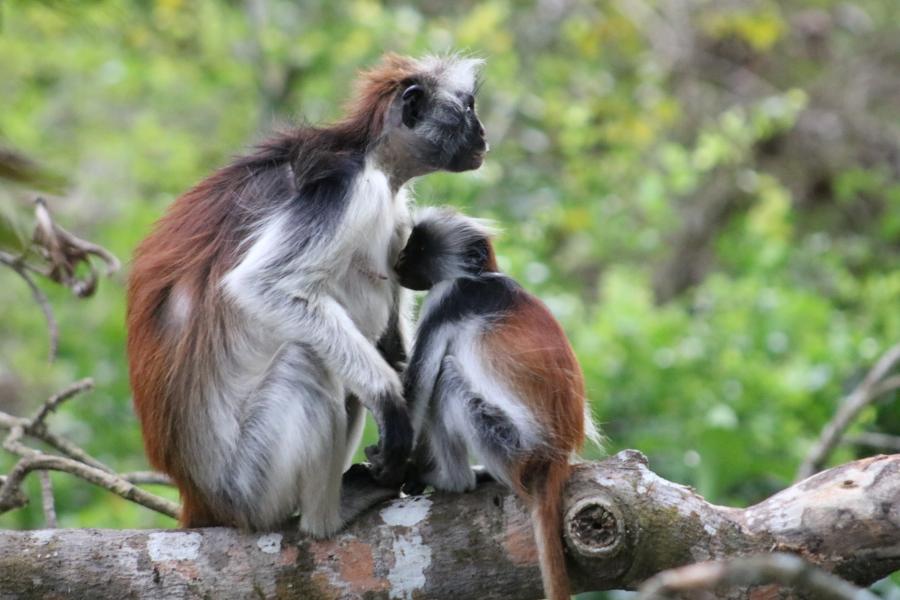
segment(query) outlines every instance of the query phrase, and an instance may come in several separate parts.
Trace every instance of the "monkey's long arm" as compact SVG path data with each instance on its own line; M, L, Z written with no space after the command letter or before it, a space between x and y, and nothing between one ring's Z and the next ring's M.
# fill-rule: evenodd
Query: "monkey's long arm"
M390 365L393 369L399 373L403 371L406 365L408 344L404 329L405 325L401 305L401 297L402 291L398 285L394 291L394 302L391 310L390 319L386 330L377 343L377 347L381 355Z
M350 391L379 416L381 409L373 404L386 395L399 399L402 391L398 376L379 354L374 344L367 340L341 304L328 294L328 283L345 268L352 254L351 245L365 216L353 208L362 202L350 202L344 211L353 215L338 222L332 239L315 243L298 254L284 219L276 219L266 225L242 260L224 279L224 286L245 312L263 319L289 339L310 345L331 370L348 385ZM322 224L310 223L311 229Z
M302 297L298 295L293 298L295 308L289 328L296 331L302 341L310 345L332 370L347 383L350 391L359 397L360 401L379 415L381 407L374 403L402 398L402 390L398 375L380 355L376 347L364 337L342 306L334 298L325 295Z

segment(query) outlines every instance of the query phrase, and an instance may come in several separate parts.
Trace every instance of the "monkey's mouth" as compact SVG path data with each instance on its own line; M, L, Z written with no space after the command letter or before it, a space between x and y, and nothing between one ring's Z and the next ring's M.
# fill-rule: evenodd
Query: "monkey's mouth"
M482 148L476 148L472 155L473 163L477 163L476 166L480 166L483 162L487 154L490 150L489 144L485 141Z
M489 150L489 146L485 139L481 139L478 143L472 144L467 148L462 149L453 157L445 168L452 172L458 172L477 169L483 164L486 155Z

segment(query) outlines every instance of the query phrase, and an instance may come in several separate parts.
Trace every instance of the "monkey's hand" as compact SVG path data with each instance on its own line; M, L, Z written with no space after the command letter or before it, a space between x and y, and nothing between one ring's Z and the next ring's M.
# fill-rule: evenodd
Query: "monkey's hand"
M366 457L371 462L371 473L378 483L385 486L398 487L402 484L406 477L407 462L412 450L413 430L406 407L402 402L388 400L383 413L383 421L378 445L369 446L365 450Z

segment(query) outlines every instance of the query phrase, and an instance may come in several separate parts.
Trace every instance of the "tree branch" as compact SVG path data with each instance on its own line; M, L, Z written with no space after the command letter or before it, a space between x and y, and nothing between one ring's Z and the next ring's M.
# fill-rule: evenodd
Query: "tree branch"
M36 223L31 242L18 255L0 250L0 264L8 267L18 274L27 284L35 302L40 308L46 319L50 337L49 360L54 361L58 349L59 329L54 313L47 297L34 280L33 274L48 278L67 287L77 296L82 298L92 295L96 289L98 276L91 257L96 257L105 263L108 276L120 268L120 262L105 248L76 236L56 224L53 220L44 199L38 196L33 203ZM87 264L88 275L82 278L75 273L80 263ZM40 255L39 265L27 259L35 255ZM2 171L3 151L0 147L0 171Z
M43 427L45 419L53 412L64 402L80 393L93 389L94 385L93 379L89 378L85 378L70 385L58 393L53 395L46 401L32 418L30 422L30 429L39 428Z
M222 528L187 530L72 530L0 532L0 589L14 596L43 597L63 592L73 597L120 598L129 595L152 597L276 598L281 597L345 599L427 598L431 600L537 599L542 595L529 514L510 492L497 484L486 484L467 494L434 494L395 500L367 512L332 540L313 540L299 534L295 524L278 533L253 534ZM693 563L776 551L798 554L810 563L862 586L869 584L900 568L900 521L896 500L900 495L900 455L868 458L823 472L747 509L713 506L689 488L668 481L651 472L642 454L627 450L605 461L577 465L567 487L564 505L564 535L570 558L570 573L576 590L634 589L660 571ZM747 597L755 580L738 579L725 597ZM774 575L765 582L797 583Z
M118 475L123 479L135 485L160 485L175 486L174 482L166 475L162 473L151 471L138 471L136 472L122 473Z
M27 268L22 261L14 256L0 250L0 263L8 267L23 279L31 291L33 299L40 308L46 320L50 338L49 345L48 360L51 362L55 359L58 347L59 339L59 329L58 324L51 306L44 292L40 289L32 278Z
M709 598L722 598L732 587L767 586L772 583L792 587L810 594L818 600L877 600L876 596L814 566L796 555L783 553L768 554L699 563L665 571L649 579L640 589L638 600L658 600L680 597L681 593L689 592L696 598L698 593L707 592Z
M46 528L53 529L57 527L57 519L52 484L48 471L40 471L38 475L41 483L41 490L42 508L44 513Z
M856 435L847 437L846 442L850 444L875 448L888 452L900 452L900 436L871 432L866 432Z
M900 360L900 343L887 350L857 387L844 399L832 420L823 428L819 440L809 452L798 470L797 480L808 477L820 469L833 449L840 441L849 426L864 408L872 403L881 395L900 385L900 377L887 377Z
M50 470L68 473L88 482L103 488L123 498L170 517L177 518L179 509L178 504L145 491L116 475L103 471L68 458L35 452L20 459L0 487L0 512L23 506L16 499L23 480L32 471Z
M169 479L160 475L154 478L146 473L131 474L135 481L131 481L115 473L107 466L90 456L76 445L61 437L50 433L45 422L48 416L65 401L93 387L92 379L84 379L73 384L48 399L30 419L16 417L0 412L0 428L6 428L9 432L3 442L3 447L8 451L21 457L10 473L0 481L0 513L25 506L29 499L21 492L21 486L26 476L33 471L38 471L42 478L51 470L68 473L112 492L124 498L176 519L179 509L177 504L138 488L136 484L153 479L152 483L165 483ZM55 520L52 492L48 479L42 479L42 499L48 526L52 527ZM25 435L42 440L63 452L66 457L48 454L28 446L22 441Z

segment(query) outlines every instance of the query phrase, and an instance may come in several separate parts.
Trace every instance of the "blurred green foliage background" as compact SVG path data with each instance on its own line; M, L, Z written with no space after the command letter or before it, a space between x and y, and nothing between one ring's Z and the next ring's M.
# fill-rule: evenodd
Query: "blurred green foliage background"
M89 301L75 301L65 290L47 286L62 327L59 359L46 363L46 327L26 288L11 272L0 270L0 409L21 414L79 376L94 376L97 390L68 404L51 420L53 426L120 471L146 468L127 383L123 288L132 249L177 195L276 127L300 121L321 122L337 119L356 72L388 50L414 55L462 49L488 59L478 104L493 150L479 173L428 176L414 185L420 204L450 204L499 221L505 230L498 243L501 266L542 297L566 326L585 371L594 412L608 438L606 453L633 446L647 453L655 471L695 487L713 502L747 506L789 484L800 461L842 397L886 348L900 338L900 3L893 0L679 0L510 0L402 3L263 0L6 0L0 8L0 144L26 153L70 179L67 192L49 200L60 224L113 250L127 265ZM62 526L169 527L174 523L66 476L53 474ZM896 392L864 413L853 429L900 433ZM32 528L42 524L34 483L32 507L0 516L0 527ZM29 198L24 188L5 185L0 203ZM832 461L852 460L859 450L841 446Z

